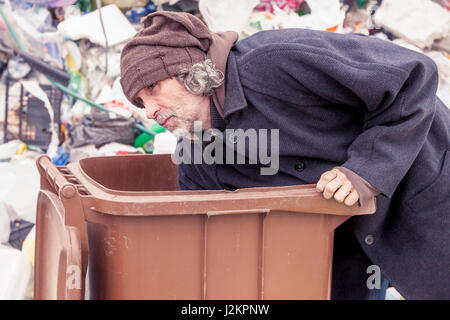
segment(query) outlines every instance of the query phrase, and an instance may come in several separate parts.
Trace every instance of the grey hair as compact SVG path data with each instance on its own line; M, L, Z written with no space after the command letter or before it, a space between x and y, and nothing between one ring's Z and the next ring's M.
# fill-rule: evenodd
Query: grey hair
M205 59L203 62L197 63L191 66L182 66L177 75L177 79L191 94L209 96L213 95L215 89L222 85L224 80L224 76L221 71L216 69L214 65L210 59Z

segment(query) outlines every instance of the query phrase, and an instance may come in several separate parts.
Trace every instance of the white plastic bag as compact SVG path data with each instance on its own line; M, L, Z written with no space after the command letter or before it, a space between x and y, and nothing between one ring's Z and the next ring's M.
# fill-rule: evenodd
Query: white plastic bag
M30 222L35 223L36 219L36 212L37 198L40 187L40 180L35 161L28 159L19 162L5 163L0 163L0 175L1 179L0 190L0 203L4 203L7 207L11 209L12 213L11 219L19 218Z
M212 32L235 31L239 33L244 29L254 8L259 2L259 0L199 0L199 9L208 27Z
M0 244L4 244L8 243L10 232L10 218L7 212L6 204L0 202Z
M0 245L0 300L19 300L24 299L27 287L30 279L32 268L26 254L19 250L5 246Z
M167 131L155 135L154 139L153 154L173 154L175 151L177 143L177 139L171 132Z
M73 40L78 40L82 38L87 38L93 43L103 46L105 46L105 38L102 29L99 17L99 10L94 11L79 17L75 16L69 18L63 21L58 24L58 34ZM101 8L102 16L108 41L108 46L111 47L126 41L134 36L136 31L128 20L115 4L112 4Z
M17 152L23 143L22 141L18 140L12 140L8 142L3 144L0 144L0 161L9 161Z
M440 5L429 0L411 0L407 1L401 0L391 0L387 1L383 1L380 7L376 12L374 16L375 23L383 27L387 30L391 32L396 36L404 39L422 49L431 46L436 39L442 38L449 34L450 30L450 12L446 10Z

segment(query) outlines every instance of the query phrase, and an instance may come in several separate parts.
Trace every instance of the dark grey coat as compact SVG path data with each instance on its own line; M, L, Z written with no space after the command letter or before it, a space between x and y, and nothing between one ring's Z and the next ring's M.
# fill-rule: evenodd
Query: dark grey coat
M274 176L260 176L259 165L244 164L238 165L191 165L183 164L179 166L179 180L181 189L230 189L260 186L272 186L316 183L322 173L336 166L344 166L360 175L381 192L377 199L377 211L374 215L354 217L355 235L366 254L382 271L401 294L410 299L450 298L450 111L436 96L438 77L436 65L428 57L385 41L359 35L345 35L299 29L260 32L238 42L229 54L226 76L225 122L212 106L212 126L220 129L231 128L280 129L280 161L278 173Z

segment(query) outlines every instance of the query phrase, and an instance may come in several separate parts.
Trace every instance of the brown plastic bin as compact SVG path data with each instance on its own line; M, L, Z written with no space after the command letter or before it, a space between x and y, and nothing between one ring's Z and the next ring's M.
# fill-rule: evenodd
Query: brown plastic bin
M36 162L41 175L41 189L37 214L35 299L73 299L84 298L85 290L84 285L88 267L89 299L329 299L333 248L334 229L352 215L375 213L375 198L363 206L348 207L333 200L327 200L310 185L264 188L251 188L232 191L221 190L177 191L177 170L169 155L124 156L88 158L64 167L55 167L47 156L42 156ZM73 287L74 265L80 267L81 287Z

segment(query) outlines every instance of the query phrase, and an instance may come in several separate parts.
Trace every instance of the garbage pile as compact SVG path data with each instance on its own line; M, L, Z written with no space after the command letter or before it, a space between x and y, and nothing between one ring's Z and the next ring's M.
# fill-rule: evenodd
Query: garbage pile
M86 157L104 155L159 153L173 153L177 140L155 122L146 118L144 110L137 109L125 98L120 85L120 53L125 43L141 28L140 20L148 14L158 10L182 11L194 14L201 18L213 32L235 30L243 39L259 31L289 28L304 28L340 33L359 33L378 38L424 53L435 61L439 70L439 83L438 96L450 107L450 2L446 0L319 0L101 0L2 0L0 4L0 105L0 177L3 183L0 192L0 288L6 288L17 275L12 274L10 261L16 261L19 272L27 278L17 280L16 291L0 290L0 298L32 298L30 290L33 236L39 180L34 161L41 154L47 154L55 165L64 165ZM67 88L76 95L68 94L60 86Z

